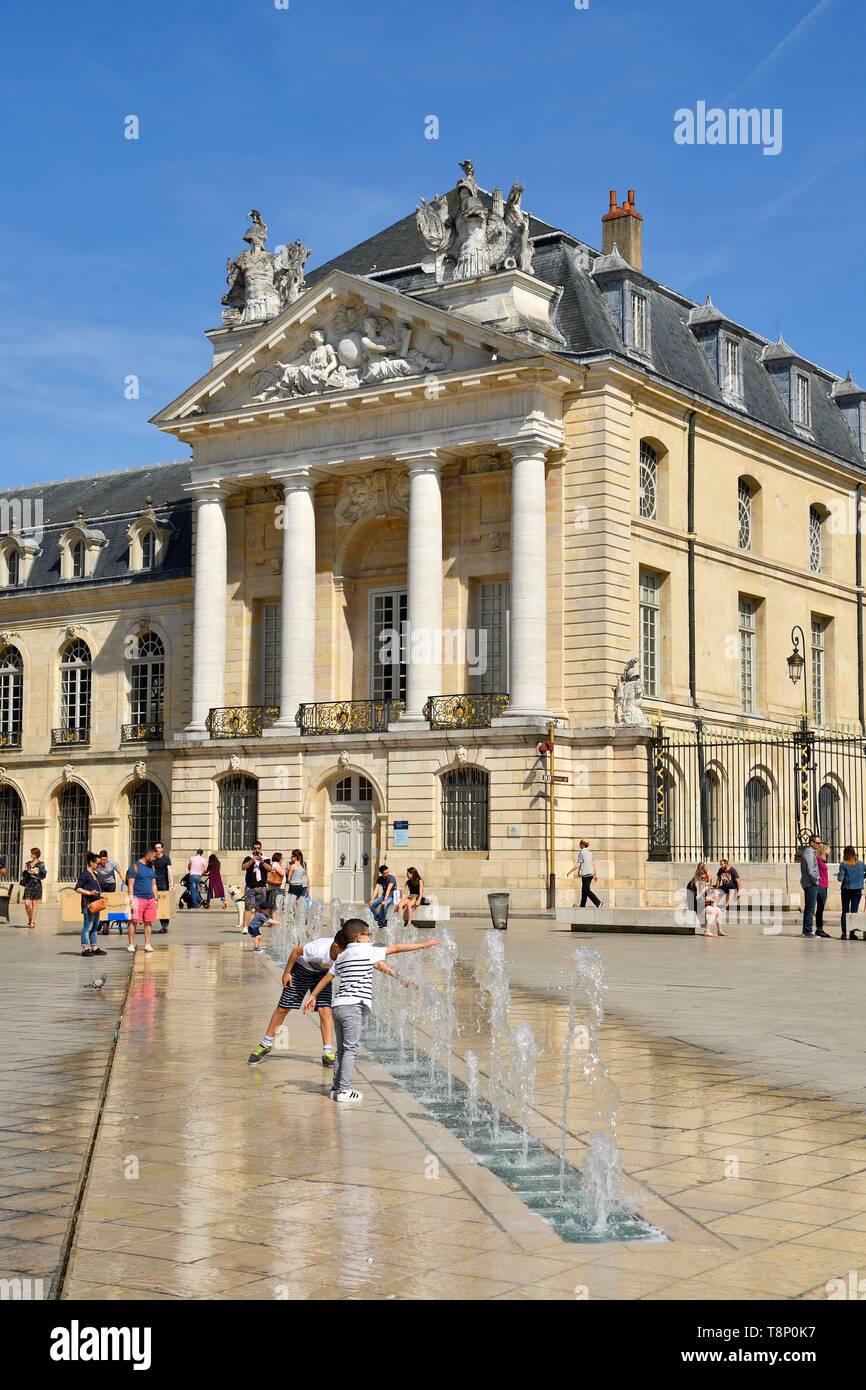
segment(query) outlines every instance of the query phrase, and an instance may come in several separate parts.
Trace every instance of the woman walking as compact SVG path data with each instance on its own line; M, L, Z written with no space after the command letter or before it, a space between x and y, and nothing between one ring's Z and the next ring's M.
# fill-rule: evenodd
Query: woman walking
M296 847L291 853L289 866L285 876L289 894L297 898L308 896L309 884L308 874L302 851Z
M30 849L30 859L23 868L20 881L23 888L23 896L28 928L35 928L39 903L42 899L43 893L43 882L47 873L46 867L41 860L41 850L37 847Z
M824 930L823 919L827 898L829 882L829 872L828 863L829 849L827 845L820 842L816 849L819 878L815 915L815 933L817 937L828 938L829 934Z
M424 883L416 867L410 866L407 870L407 876L403 894L396 906L397 912L408 926L412 924L414 912L422 901L424 890Z
M82 909L81 956L106 955L105 951L97 947L97 939L99 924L99 911L91 911L91 907L98 901L102 901L102 892L94 869L99 856L89 851L86 856L86 864L73 890L80 895Z
M720 924L720 911L718 903L718 892L712 882L706 863L702 861L697 866L693 877L687 885L687 896L689 904L696 913L701 929L700 934L710 937L714 934L712 929L715 925L718 936L723 937L727 936Z
M209 853L206 869L207 887L207 898L206 907L209 908L212 901L216 898L221 899L223 908L227 907L225 890L221 876L221 862L215 853Z
M582 888L580 905L581 909L586 906L587 901L591 901L594 906L599 908L603 905L601 901L592 890L592 884L598 877L595 867L593 853L589 846L588 840L582 838L579 842L579 852L574 867L568 871L568 877L575 874L581 878Z
M844 850L842 859L837 872L837 878L841 884L841 939L848 939L847 923L848 915L858 914L866 875L866 866L859 857L853 845L847 845ZM859 939L855 927L850 933L850 940Z

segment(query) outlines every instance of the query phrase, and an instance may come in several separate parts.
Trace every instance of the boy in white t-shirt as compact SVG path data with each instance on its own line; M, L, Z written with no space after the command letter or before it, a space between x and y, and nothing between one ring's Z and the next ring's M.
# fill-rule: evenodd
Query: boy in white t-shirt
M248 1064L260 1063L273 1048L277 1030L282 1026L289 1011L293 1009L300 1009L308 992L313 990L327 972L340 949L333 938L329 936L315 939L293 949L286 964L282 977L283 991L270 1020L265 1034L248 1058ZM322 1065L333 1066L335 1061L334 1033L331 1006L331 992L329 984L316 1003L322 1038Z
M328 973L319 980L303 1007L305 1014L314 1009L321 994L336 980L336 994L332 1002L337 1048L334 1083L330 1093L332 1099L340 1103L360 1103L363 1094L351 1088L351 1082L364 1017L372 1012L372 973L374 968L399 979L384 962L387 955L426 949L440 945L436 938L418 943L403 943L387 946L371 946L371 928L361 918L346 921L335 938L339 950Z

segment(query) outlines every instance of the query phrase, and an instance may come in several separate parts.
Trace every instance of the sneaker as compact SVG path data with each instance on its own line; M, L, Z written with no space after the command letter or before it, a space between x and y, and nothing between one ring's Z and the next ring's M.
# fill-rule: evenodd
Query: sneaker
M263 953L263 948L259 946L255 946L252 953L258 954Z
M813 939L813 934L811 931L807 932L808 931L804 931L800 934L805 938Z
M160 927L156 934L168 934L168 927Z
M333 1067L335 1064L335 1050L331 1048L327 1048L323 1050L322 1059L322 1065L328 1067Z
M335 1101L338 1093L335 1087L332 1086L328 1092L330 1100Z
M126 949L128 953L135 953L136 949L135 944L129 944Z
M336 1094L335 1099L336 1103L341 1104L351 1104L360 1103L363 1098L362 1093L354 1090L341 1091Z
M248 1064L253 1064L261 1062L269 1053L273 1049L260 1043L254 1049L248 1058Z
M94 949L90 954L103 956L107 954L106 951L99 948Z
M820 930L815 933L817 937L825 938L829 939L829 934L822 930Z
M149 943L144 945L144 951L147 953L152 953L154 948Z

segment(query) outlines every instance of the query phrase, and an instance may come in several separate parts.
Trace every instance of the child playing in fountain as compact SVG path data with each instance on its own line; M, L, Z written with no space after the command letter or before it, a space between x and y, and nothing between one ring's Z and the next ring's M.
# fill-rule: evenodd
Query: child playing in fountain
M318 938L295 947L290 954L282 975L283 992L269 1022L265 1034L248 1058L249 1065L261 1062L273 1048L277 1030L282 1026L290 1010L300 1009L308 992L313 990L327 973L342 946L337 939L328 936ZM315 1007L318 1014L322 1040L322 1065L331 1067L335 1061L334 1032L331 1008L330 982L317 998Z
M335 938L335 944L339 948L327 973L322 975L303 1007L305 1014L318 1007L318 1000L326 990L330 993L332 982L337 981L337 992L332 1004L337 1047L334 1080L330 1093L331 1099L342 1104L360 1103L363 1094L351 1088L354 1065L360 1041L363 1018L372 1012L372 973L375 968L395 978L400 978L384 962L388 955L426 949L440 945L438 938L416 943L400 943L388 946L371 946L371 927L360 918L352 918L345 922Z
M252 939L252 948L254 953L262 953L263 949L261 945L261 928L265 925L274 926L276 917L276 906L270 906L262 908L253 915L247 925L246 930Z

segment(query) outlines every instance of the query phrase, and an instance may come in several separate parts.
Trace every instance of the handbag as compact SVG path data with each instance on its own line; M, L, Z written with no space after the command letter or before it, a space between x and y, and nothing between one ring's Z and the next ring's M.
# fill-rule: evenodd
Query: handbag
M105 897L99 896L88 903L88 910L90 914L96 915L103 911L107 908L107 903Z
M269 887L280 887L283 883L283 877L278 870L271 868L267 872L266 882Z

